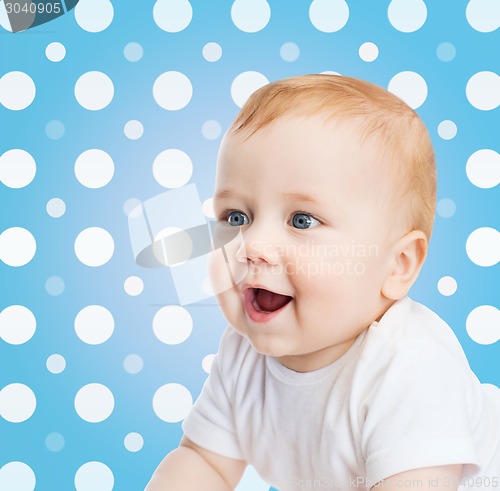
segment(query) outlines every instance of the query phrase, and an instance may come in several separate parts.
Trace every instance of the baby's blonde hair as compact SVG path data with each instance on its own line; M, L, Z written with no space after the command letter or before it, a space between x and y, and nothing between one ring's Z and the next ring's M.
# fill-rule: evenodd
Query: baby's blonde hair
M404 202L405 218L411 230L422 230L430 241L434 220L436 201L436 169L434 152L429 134L424 124L415 111L395 95L372 83L349 77L337 75L313 74L279 80L266 85L252 94L242 108L229 130L236 133L245 132L250 136L275 120L287 114L310 116L320 114L339 122L352 122L356 124L361 142L371 140L375 143L384 164L390 165L395 178L394 185L398 207Z

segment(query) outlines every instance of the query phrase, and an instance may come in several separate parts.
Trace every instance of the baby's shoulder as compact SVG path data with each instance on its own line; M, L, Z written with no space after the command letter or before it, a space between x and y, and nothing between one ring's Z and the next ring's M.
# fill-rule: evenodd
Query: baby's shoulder
M424 305L406 297L394 304L384 315L378 323L374 323L368 330L366 342L367 346L373 343L376 353L392 358L408 357L416 362L424 353L428 357L444 360L450 359L461 365L468 365L467 359L460 343L452 328L435 312Z
M452 379L460 379L471 382L471 370L464 352L455 334L448 324L437 314L425 306L406 297L392 306L378 323L373 323L367 331L353 374L360 382L373 386L380 384L382 380L390 380L392 384L400 383L405 384L410 379L418 378L422 383L426 380L430 383Z

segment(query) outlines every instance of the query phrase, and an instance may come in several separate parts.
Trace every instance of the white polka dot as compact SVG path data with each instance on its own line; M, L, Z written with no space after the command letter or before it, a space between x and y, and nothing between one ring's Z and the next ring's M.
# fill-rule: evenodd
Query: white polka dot
M124 128L124 132L127 138L134 140L141 138L144 132L144 128L141 122L137 120L130 120L125 124Z
M153 253L157 261L165 266L174 267L184 264L186 260L190 259L193 249L193 242L188 232L176 227L166 227L154 236ZM172 235L175 235L175 245L168 241L163 240Z
M140 206L142 202L139 199L135 198L130 198L124 203L123 208L125 215L129 216L133 210Z
M80 154L75 163L74 171L77 179L83 186L94 189L103 187L110 182L114 174L114 163L109 154L102 150L98 149L90 149Z
M0 338L6 342L13 345L17 345L25 343L32 338L36 330L36 319L31 310L24 306L20 305L13 305L4 309L0 314Z
M162 264L166 266L178 266L182 264L191 257L193 249L193 242L191 237L188 232L177 227L166 227L158 232L154 237L153 252L157 260ZM162 240L175 234L175 247L171 250L167 248L166 241ZM172 243L170 242L167 247L172 247Z
M204 357L202 361L202 368L206 373L210 373L211 367L215 358L215 354L209 354Z
M10 24L10 21L5 8L0 8L0 26L4 29L9 32L13 32L12 28Z
M45 289L48 294L52 296L58 296L63 293L65 289L65 285L64 281L61 277L57 276L51 276L46 280L45 285Z
M486 189L496 187L500 182L500 154L493 150L489 149L482 149L473 153L469 158L466 165L466 172L471 183L480 188Z
M174 71L170 71L164 73L157 78L153 87L153 95L155 100L159 106L167 110L179 110L185 107L190 101L192 97L193 91L191 82L187 76L180 72Z
M141 60L144 52L142 47L139 43L135 42L132 42L127 44L124 48L124 56L128 61L132 62L136 62Z
M74 247L77 258L84 264L88 266L95 267L101 266L107 263L112 257L114 253L114 242L112 236L104 229L97 227L91 227L82 231L76 238Z
M456 47L452 43L444 42L439 44L436 50L436 54L439 60L445 62L449 62L456 58Z
M94 111L103 109L109 105L113 98L114 94L114 85L110 78L104 73L97 71L91 71L80 76L75 85L74 92L78 103L86 109Z
M222 130L221 126L216 120L210 120L205 122L202 126L202 135L208 140L214 140L220 137Z
M95 345L101 344L107 341L113 333L115 325L113 316L109 310L102 306L98 305L91 305L80 310L75 319L74 325L77 336L84 342L88 344Z
M125 280L124 285L124 289L127 294L131 296L137 296L141 294L144 288L144 284L141 278L134 276L130 276Z
M94 461L92 462L88 462L80 467L76 472L74 482L76 491L112 491L114 487L114 476L110 468L101 462Z
M190 258L193 251L193 242L189 233L177 227L167 227L156 234L154 238L153 253L157 261L166 266L174 267L182 265ZM165 238L175 235L174 246L171 240L169 241L164 240Z
M0 468L0 489L7 491L34 491L36 484L36 478L32 469L25 463L17 461L7 463Z
M53 433L48 434L45 440L45 444L48 450L52 452L59 452L64 448L65 442L64 437L60 434L55 432Z
M247 71L238 75L233 81L231 87L231 96L236 105L241 108L251 94L260 88L269 83L268 79L264 75L259 72L253 71Z
M86 31L94 33L104 31L111 23L114 16L114 11L112 3L108 0L80 0L74 10L75 18L80 27Z
M329 33L338 31L344 27L348 20L349 16L349 10L348 5L345 0L313 0L309 10L309 17L314 27L320 31Z
M212 62L216 62L217 61L221 58L222 54L222 50L221 46L217 43L213 42L208 42L210 43L205 44L202 51L203 57L204 57L206 61Z
M115 245L113 239L107 230L97 227L90 227L79 233L75 241L75 253L78 259L85 265L95 267L105 265L113 256Z
M9 110L22 110L28 107L32 103L35 98L36 92L36 86L30 76L23 72L15 71L7 73L0 78L0 103Z
M192 175L193 167L190 157L184 152L178 149L169 149L160 153L155 159L153 165L153 174L157 182L162 186L166 188L177 188L182 186L188 182Z
M500 104L500 76L494 72L486 71L475 73L468 81L466 88L466 95L471 105L480 110L489 110L496 109Z
M137 200L138 202L136 206L132 207L133 203L134 203L134 199L133 198L129 200L124 204L124 212L125 210L126 212L125 207L131 210L127 213L126 213L129 219L134 219L141 218L141 220L145 220L147 218L145 217L146 213L145 211L144 204L139 200Z
M416 31L424 25L427 17L427 9L423 0L392 0L388 8L388 18L393 27L399 31L407 33Z
M291 62L295 61L299 58L300 54L300 49L296 44L291 42L287 42L282 45L280 49L280 56L284 61Z
M165 31L173 33L179 32L185 29L191 22L193 12L191 4L188 0L159 0L154 4L153 14L154 20L158 27Z
M174 305L170 305L161 308L156 314L153 319L153 329L156 336L163 343L171 345L179 344L185 341L190 335L192 331L193 322L191 316L187 310L180 306Z
M466 244L466 249L469 259L478 266L487 267L496 265L500 260L500 232L493 228L487 227L483 227L475 230L468 237Z
M123 363L124 369L127 373L132 374L136 374L142 371L144 364L142 357L136 354L131 354L126 356Z
M182 265L190 258L193 251L193 241L189 233L184 230L177 227L167 227L159 231L154 237L153 252L157 261L166 266L174 267ZM175 239L167 241L163 239L175 235Z
M466 322L466 330L470 337L477 343L485 345L492 344L500 340L500 312L496 307L489 305L482 305L472 310L468 316Z
M455 214L456 210L456 204L452 199L448 198L442 198L437 203L436 210L438 215L444 218L450 218Z
M180 384L174 383L171 383L164 385L157 390L153 398L153 408L155 413L161 420L172 423L179 422L185 418L191 409L193 402L191 394L187 388Z
M438 126L438 134L442 139L446 140L450 140L454 138L456 136L457 132L457 127L455 123L453 121L449 120L443 120Z
M466 9L466 18L471 27L480 32L492 32L500 27L500 2L497 0L470 0Z
M7 265L15 267L23 266L30 262L35 255L36 249L36 241L32 234L26 229L19 227L13 227L4 231L0 236L0 259Z
M341 75L340 73L335 71L328 70L326 71L320 72L321 74L332 75Z
M45 127L45 132L48 138L54 140L58 140L63 137L65 132L65 128L63 123L57 120L52 120L47 123Z
M91 383L82 387L75 396L74 404L77 414L85 421L93 423L98 423L104 421L112 414L114 407L114 398L112 392L104 385L97 383Z
M59 62L65 58L66 52L65 46L61 43L57 42L51 42L47 47L45 52L48 59L53 62Z
M360 46L359 51L359 55L362 60L366 62L371 62L377 59L379 52L377 45L371 42L365 42Z
M30 153L20 149L13 149L3 153L0 159L0 182L9 187L17 189L22 188L30 184L33 180L36 174L36 164L34 159Z
M205 216L209 218L214 218L215 214L213 207L213 198L208 198L203 202L202 207L202 211Z
M58 354L53 354L48 357L46 361L46 366L48 371L54 374L60 374L65 370L66 366L66 360L62 355Z
M449 276L443 276L438 282L438 291L444 296L450 296L454 294L457 290L457 283L455 279L453 277Z
M47 202L46 209L48 215L54 218L58 218L64 215L66 211L66 204L62 199L58 198L52 198Z
M32 390L26 385L19 383L13 383L6 386L0 391L0 415L6 420L13 423L19 423L28 420L33 414L36 408L36 397Z
M236 27L242 31L250 33L255 33L265 28L269 21L271 16L271 10L267 0L235 0L231 9L231 18Z
M404 71L395 75L390 81L388 86L388 90L393 93L404 101L413 109L420 107L425 101L427 97L428 91L426 82L422 76L415 72L409 71Z
M138 433L133 432L128 434L127 434L125 438L124 439L124 445L127 450L131 452L136 452L140 451L143 447L144 443L143 436Z

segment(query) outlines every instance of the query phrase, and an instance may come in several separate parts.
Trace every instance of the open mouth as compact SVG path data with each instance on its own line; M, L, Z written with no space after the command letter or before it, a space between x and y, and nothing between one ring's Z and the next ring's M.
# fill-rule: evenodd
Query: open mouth
M254 307L257 311L262 312L269 313L274 312L280 309L291 301L292 297L285 295L279 294L265 289L257 288L252 288L253 292L253 298L251 302Z

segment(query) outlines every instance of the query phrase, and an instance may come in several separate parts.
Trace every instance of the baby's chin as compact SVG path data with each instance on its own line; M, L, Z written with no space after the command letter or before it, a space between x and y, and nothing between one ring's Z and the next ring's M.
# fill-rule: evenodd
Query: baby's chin
M288 356L292 353L291 347L281 339L272 333L264 335L262 332L254 332L247 330L249 329L235 327L233 326L234 329L247 340L255 351L261 355L270 356L274 358L279 358Z

